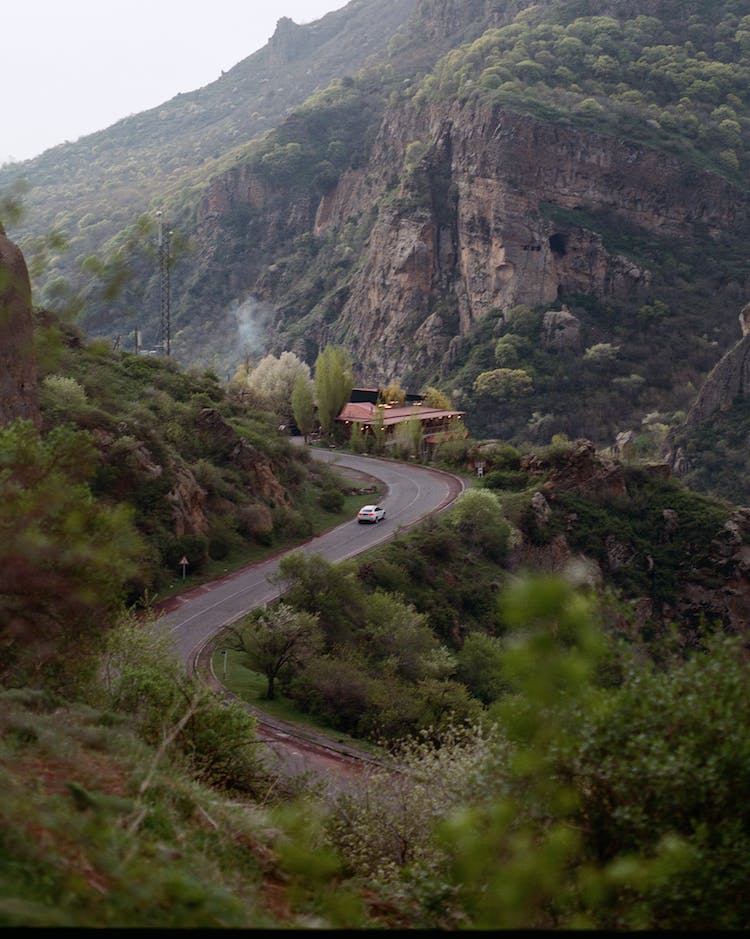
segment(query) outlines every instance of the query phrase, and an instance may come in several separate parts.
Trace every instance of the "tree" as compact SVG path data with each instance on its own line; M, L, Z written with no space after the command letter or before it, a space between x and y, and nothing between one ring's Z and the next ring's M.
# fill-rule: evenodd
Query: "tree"
M607 707L590 711L580 729L578 750L571 762L581 797L581 816L587 819L588 838L600 861L633 853L648 857L671 843L675 859L659 881L649 880L645 870L632 869L630 889L638 891L640 928L707 931L745 929L750 915L750 898L744 888L750 876L750 703L746 691L750 671L743 639L719 633L708 638L704 650L683 660L681 651L667 658L667 668L632 662L621 686L610 698ZM636 916L635 903L627 911Z
M272 582L280 585L290 605L319 615L321 627L326 638L326 649L333 648L348 640L353 631L366 620L366 601L356 579L340 565L333 565L317 553L307 556L304 552L296 551L280 559L278 573L271 577Z
M501 401L507 400L530 393L533 389L533 381L529 373L522 369L500 368L480 373L474 381L473 390L478 395L488 397Z
M283 421L288 421L292 415L292 407L291 400L298 376L310 380L310 367L291 352L285 350L278 358L272 355L266 355L253 369L249 369L244 383L248 389L261 398L267 400L274 411Z
M314 426L314 406L313 389L309 378L301 371L297 373L291 397L291 404L294 420L306 442Z
M322 648L323 638L318 622L318 615L298 610L283 602L243 621L238 633L242 649L248 655L252 668L263 673L267 680L266 699L273 700L275 696L275 681L281 674L295 670Z
M323 349L316 360L314 381L318 412L318 419L324 432L329 435L333 432L336 419L344 406L349 401L353 385L353 371L350 356L342 347L329 345Z
M429 386L424 390L423 397L423 405L430 407L449 411L452 407L449 397L443 392L433 386Z
M394 381L380 390L380 400L384 403L399 406L403 406L406 399L406 393L403 389L398 381Z
M528 360L533 349L533 343L525 336L510 332L499 337L495 346L495 361L499 367L512 369L517 368L522 364L524 360Z
M390 670L410 682L433 676L432 657L439 647L439 643L429 625L426 614L418 612L409 602L377 588L368 599L367 651L369 656L379 663L378 671Z
M456 678L464 683L474 695L485 704L489 704L499 698L506 689L501 678L501 667L503 655L503 644L499 638L480 632L473 632L468 635L457 655L457 669Z
M382 454L385 448L386 429L385 426L384 411L379 406L376 410L371 423L371 429L373 444L373 451L377 454Z
M418 458L421 454L423 437L423 431L422 422L419 418L415 416L397 425L394 433L396 449L402 457L409 457L413 456Z
M499 560L505 555L510 535L510 526L504 515L502 505L493 492L487 489L468 489L459 496L449 517L450 521L468 542L476 546L488 557L494 560Z
M351 427L349 442L349 448L354 453L361 453L365 452L367 444L366 431L359 421L353 421Z

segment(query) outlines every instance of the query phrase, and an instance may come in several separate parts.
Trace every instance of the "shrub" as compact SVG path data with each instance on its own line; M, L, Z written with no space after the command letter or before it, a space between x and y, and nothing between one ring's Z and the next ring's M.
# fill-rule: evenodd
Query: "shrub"
M273 527L278 537L292 539L309 536L312 532L312 523L300 511L284 506L277 506L272 509Z
M237 522L235 516L225 515L213 519L208 532L208 554L211 559L222 560L239 550L243 547L243 540L237 530Z
M382 557L376 557L370 561L363 562L360 567L357 575L361 581L373 589L380 588L390 593L399 593L406 594L409 588L409 580L408 576L402 567L394 562Z
M450 515L450 521L467 541L481 550L489 559L500 560L506 552L510 534L510 526L505 518L501 504L491 491L484 489L470 489L460 495Z
M352 734L358 733L360 721L372 708L371 694L373 681L359 662L353 657L343 659L325 655L316 657L309 661L304 671L294 677L285 689L288 696L304 710L324 720L332 726Z
M74 378L61 375L54 374L46 376L42 381L39 389L40 405L42 409L56 415L61 418L73 421L86 409L88 402L86 391Z
M208 560L208 541L204 536L195 534L187 534L177 538L170 538L165 547L163 557L164 565L171 570L181 573L180 560L184 557L188 558L189 564L187 569L188 573L198 572L204 568Z
M344 505L345 499L344 495L340 489L336 488L326 488L320 493L318 501L321 507L326 511L332 513L336 513L341 511Z
M247 536L260 540L270 537L273 531L273 520L271 511L267 506L260 503L254 503L237 508L237 517L240 528Z

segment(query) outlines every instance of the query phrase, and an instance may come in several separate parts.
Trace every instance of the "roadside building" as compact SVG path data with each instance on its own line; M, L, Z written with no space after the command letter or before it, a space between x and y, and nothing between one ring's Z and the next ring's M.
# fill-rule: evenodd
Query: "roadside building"
M459 434L464 437L463 422L465 412L454 409L440 409L427 406L419 402L399 406L379 405L372 401L360 401L348 402L337 418L337 422L344 430L347 437L351 434L352 429L356 424L364 434L373 433L373 428L379 425L382 417L382 423L387 443L399 425L416 418L422 425L423 442L428 446L437 442L448 434Z

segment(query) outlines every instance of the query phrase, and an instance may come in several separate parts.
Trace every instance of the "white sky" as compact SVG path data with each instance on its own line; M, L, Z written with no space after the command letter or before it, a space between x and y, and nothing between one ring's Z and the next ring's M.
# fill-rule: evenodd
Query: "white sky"
M308 23L348 4L346 0L124 0L5 0L0 18L0 71L5 89L0 112L0 164L32 158L51 147L109 127L122 118L156 107L177 95L203 87L266 44L281 17L286 16L298 24Z

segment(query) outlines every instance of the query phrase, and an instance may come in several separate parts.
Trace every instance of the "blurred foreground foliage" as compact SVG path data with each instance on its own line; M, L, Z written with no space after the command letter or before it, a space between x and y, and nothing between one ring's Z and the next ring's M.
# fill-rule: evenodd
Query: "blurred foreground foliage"
M99 676L73 699L44 690L6 689L1 694L0 732L0 923L6 926L208 928L269 928L608 929L742 929L749 918L748 861L750 854L750 705L745 694L750 668L740 640L715 635L701 652L663 657L658 667L635 657L602 629L598 600L557 577L520 578L497 605L504 630L498 662L504 692L474 723L413 735L391 749L392 767L366 773L327 795L313 779L285 785L260 760L252 719L238 705L226 706L168 664L169 638L125 619L113 631L99 661Z

